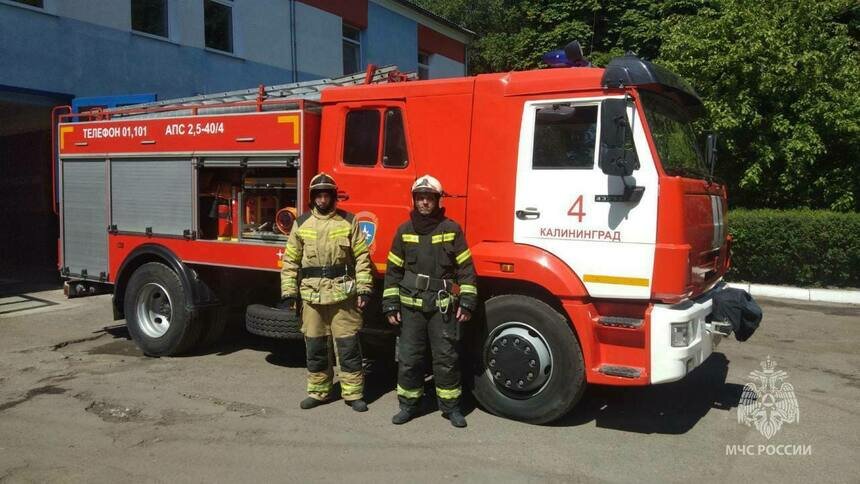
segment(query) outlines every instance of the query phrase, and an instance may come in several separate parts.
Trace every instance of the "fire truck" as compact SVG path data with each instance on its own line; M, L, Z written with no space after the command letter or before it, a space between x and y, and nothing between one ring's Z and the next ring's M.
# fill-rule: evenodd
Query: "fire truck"
M604 68L570 67L418 81L385 68L341 79L269 87L81 113L56 113L58 207L61 227L59 267L71 294L107 288L112 293L115 319L125 319L134 342L148 355L175 355L218 338L227 308L247 308L248 328L262 335L301 338L295 315L271 308L278 300L282 253L292 223L309 205L307 184L321 170L337 179L339 207L355 214L370 250L380 289L392 236L411 210L410 186L419 175L432 174L444 184L446 214L464 227L477 273L482 304L476 318L464 326L464 377L480 405L497 415L534 423L547 423L569 413L588 384L639 386L679 380L705 361L729 330L711 317L714 295L726 289L722 280L730 261L730 242L725 225L726 189L713 179L714 138L700 147L690 125L704 112L702 102L690 85L668 70L630 54L613 60ZM365 311L365 334L382 336L388 330L377 311Z

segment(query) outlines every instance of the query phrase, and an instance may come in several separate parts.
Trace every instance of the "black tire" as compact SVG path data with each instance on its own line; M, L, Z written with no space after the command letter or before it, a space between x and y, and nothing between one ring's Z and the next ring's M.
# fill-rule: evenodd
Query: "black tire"
M303 335L301 332L301 324L295 311L286 311L258 304L254 304L247 307L246 312L246 328L250 333L261 336L280 339L303 339Z
M549 423L565 415L574 407L581 397L586 385L583 359L580 345L566 317L545 303L534 298L520 295L503 295L489 299L485 305L486 327L482 329L473 346L475 365L472 384L474 397L486 409L492 413L504 417L535 424ZM525 330L534 341L541 340L549 351L550 370L545 380L538 389L521 392L513 391L496 382L488 371L488 362L492 357L492 338L500 338L506 330ZM495 339L497 348L501 340ZM528 325L528 329L518 323ZM507 361L517 361L515 357Z
M177 274L164 264L156 262L149 262L138 267L132 275L126 289L124 304L127 325L130 335L137 345L148 356L171 356L186 353L192 349L199 339L201 327L193 312L188 309L188 295ZM168 310L162 311L167 321L166 330L154 322L160 318L147 315L146 307L154 305L154 301L164 301L166 297ZM164 330L163 334L159 334L159 330Z

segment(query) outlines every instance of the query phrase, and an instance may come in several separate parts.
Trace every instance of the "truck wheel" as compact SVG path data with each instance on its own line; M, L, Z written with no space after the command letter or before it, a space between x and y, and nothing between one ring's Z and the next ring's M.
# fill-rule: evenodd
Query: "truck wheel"
M473 390L476 398L486 409L497 415L534 424L548 423L567 414L579 400L585 388L584 364L580 345L566 318L542 301L529 297L517 295L505 295L492 298L485 303L486 326L475 348L478 358Z
M177 274L165 265L157 262L150 262L142 265L132 274L127 287L124 301L127 326L132 338L145 354L152 356L172 356L189 351L199 338L201 328L193 313L187 308L188 296Z
M266 337L282 339L303 339L300 321L295 311L286 311L258 304L254 304L247 307L246 314L246 328L250 333Z

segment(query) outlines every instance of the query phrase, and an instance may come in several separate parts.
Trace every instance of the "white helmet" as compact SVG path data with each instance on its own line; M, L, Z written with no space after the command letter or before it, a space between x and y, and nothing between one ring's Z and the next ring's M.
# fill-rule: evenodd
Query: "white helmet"
M425 175L418 178L414 183L412 187L412 193L433 193L440 196L443 194L443 189L441 183L435 178L429 175Z

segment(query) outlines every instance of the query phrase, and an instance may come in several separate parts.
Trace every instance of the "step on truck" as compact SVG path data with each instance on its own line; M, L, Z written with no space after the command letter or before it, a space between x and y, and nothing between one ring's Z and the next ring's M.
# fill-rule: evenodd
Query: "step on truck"
M82 113L57 114L57 200L61 226L59 268L70 292L112 291L115 319L125 319L133 340L148 355L175 355L218 338L228 310L248 307L248 327L262 335L300 338L296 321L270 308L278 301L281 259L292 221L309 207L307 186L312 175L323 170L337 179L339 206L355 214L369 246L379 290L393 233L411 209L410 185L427 172L443 182L447 215L463 225L479 279L482 307L464 332L465 378L479 404L494 414L534 423L547 423L570 412L588 384L638 386L677 381L702 364L729 330L708 317L730 261L730 241L726 228L726 189L712 178L714 142L699 146L690 124L703 114L703 104L693 89L675 74L629 54L612 60L605 68L571 67L416 81L388 69L340 79L270 87ZM378 336L387 330L378 311L365 311L365 334Z

